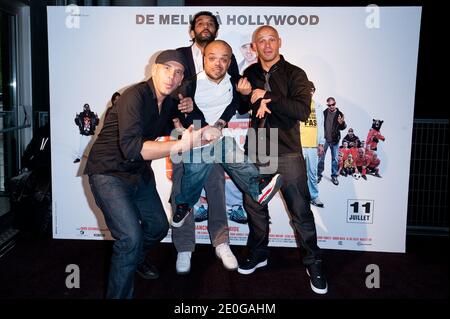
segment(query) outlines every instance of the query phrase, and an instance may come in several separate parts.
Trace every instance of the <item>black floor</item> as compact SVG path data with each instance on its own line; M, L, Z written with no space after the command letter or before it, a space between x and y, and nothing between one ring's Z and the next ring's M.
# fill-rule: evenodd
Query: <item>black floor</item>
M448 272L448 237L432 237L410 236L407 240L407 252L403 254L325 250L326 271L329 283L329 293L325 296L318 296L310 290L307 276L301 264L300 254L296 248L272 248L268 266L246 276L225 270L210 245L197 245L196 251L193 255L192 270L189 275L180 276L175 273L176 252L171 244L160 244L149 256L161 273L160 279L147 281L136 276L135 287L135 298L181 298L202 299L219 298L246 299L250 298L263 299L293 299L316 298L324 299L369 298L402 298L433 299L448 298L449 287ZM77 298L96 299L103 298L112 242L98 241L42 239L19 238L15 247L0 259L0 298ZM371 264L377 265L380 270L380 288L367 289L365 282L367 276L366 267ZM80 288L68 289L65 284L67 275L66 266L76 264L80 270ZM238 258L244 256L244 246L231 246Z

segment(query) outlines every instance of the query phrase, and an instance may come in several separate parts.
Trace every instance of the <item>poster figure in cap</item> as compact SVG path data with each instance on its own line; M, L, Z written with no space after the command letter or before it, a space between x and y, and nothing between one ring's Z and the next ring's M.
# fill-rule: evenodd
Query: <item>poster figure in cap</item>
M240 38L240 46L239 48L241 53L243 57L243 60L239 63L238 68L239 66L239 73L242 74L245 69L252 64L257 62L257 53L252 48L252 42L251 35L246 35Z
M86 146L88 145L91 138L95 133L95 129L99 123L98 115L90 110L90 106L86 103L83 107L83 111L76 114L75 120L75 124L78 126L80 135L80 144L78 152L74 161L74 163L78 163L83 156Z

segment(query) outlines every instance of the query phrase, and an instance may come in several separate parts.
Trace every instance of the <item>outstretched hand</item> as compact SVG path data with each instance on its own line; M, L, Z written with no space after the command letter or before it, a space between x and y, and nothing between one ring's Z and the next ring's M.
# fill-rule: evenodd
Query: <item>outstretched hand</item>
M204 129L202 137L202 144L210 143L216 140L222 136L221 130L215 127L211 126L206 126Z
M181 141L181 151L184 152L189 150L195 147L198 147L202 145L202 136L204 131L206 127L201 129L195 130L193 125L192 125L187 129L185 130L180 141Z

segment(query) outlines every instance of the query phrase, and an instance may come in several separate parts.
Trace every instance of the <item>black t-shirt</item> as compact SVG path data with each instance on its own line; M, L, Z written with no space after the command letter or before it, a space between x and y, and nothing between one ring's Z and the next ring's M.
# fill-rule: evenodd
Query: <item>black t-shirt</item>
M183 121L184 115L178 111L177 106L178 102L170 97L165 97L159 114L155 91L152 79L136 84L127 89L107 113L103 127L90 151L84 174L108 174L118 176L131 183L136 183L141 174L148 181L152 176L151 161L145 161L140 154L144 141L153 140L161 136L168 136L173 128L172 118L178 118Z

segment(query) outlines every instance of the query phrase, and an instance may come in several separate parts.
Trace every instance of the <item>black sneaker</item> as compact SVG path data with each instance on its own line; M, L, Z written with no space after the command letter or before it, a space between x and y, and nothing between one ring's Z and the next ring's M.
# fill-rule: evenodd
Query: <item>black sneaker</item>
M159 273L156 267L152 265L147 263L148 262L143 262L142 264L138 265L137 270L137 272L142 278L147 279L155 279L159 278Z
M267 204L273 197L278 191L281 187L283 182L282 177L280 174L275 174L271 179L265 178L261 178L260 184L259 186L260 190L260 194L258 197L258 203L263 206Z
M258 260L255 256L251 256L244 261L244 262L239 265L238 269L238 273L246 275L253 273L257 268L263 267L267 266L267 262L268 262L267 258L266 258L262 260Z
M322 176L318 176L317 179L317 184L319 184L322 178Z
M334 185L338 185L339 183L338 178L336 176L332 176L331 178L332 180L332 182Z
M324 206L323 202L321 202L321 201L317 196L315 199L311 199L310 203L315 206L318 207L323 208Z
M173 216L171 225L177 228L182 226L183 225L186 218L192 210L193 209L189 208L188 204L180 204L178 205L177 206L176 211Z
M306 271L308 275L310 278L310 284L313 291L314 292L318 294L325 294L328 292L328 288L326 279L322 272L322 261L320 260L316 260L313 264L307 267Z

